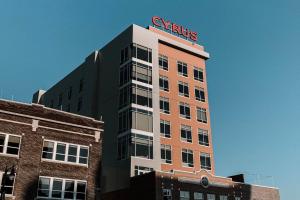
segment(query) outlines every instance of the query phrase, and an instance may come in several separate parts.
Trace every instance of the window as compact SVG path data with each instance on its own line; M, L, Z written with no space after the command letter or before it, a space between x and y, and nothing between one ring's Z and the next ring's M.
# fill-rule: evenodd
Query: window
M160 97L160 112L167 114L170 114L169 101L169 99L165 97Z
M191 126L181 125L181 140L192 143L192 137Z
M149 111L144 110L135 108L132 108L131 111L131 117L129 118L129 122L133 129L141 130L144 131L149 132L153 132L153 113Z
M10 172L9 171L4 181L4 177L3 177L5 172L1 172L0 170L0 186L2 186L2 182L6 181L5 182L5 193L8 195L12 195L13 193L14 188L15 178L12 180L9 179ZM1 198L1 193L0 196Z
M200 159L201 169L204 169L211 170L211 165L210 154L205 153L201 153L200 155Z
M19 136L7 134L0 133L0 154L17 155L18 157L19 153L21 137Z
M125 136L118 138L118 158L119 160L126 159L129 157L129 135L125 135Z
M147 62L152 63L152 50L149 48L136 44L132 44L131 47L132 57L142 60Z
M132 134L131 143L131 154L132 156L141 157L149 159L153 159L153 137L139 134Z
M203 88L195 87L195 94L196 100L200 101L205 102L205 96L204 89Z
M241 197L235 197L235 200L241 200Z
M200 145L209 146L209 144L208 131L203 129L200 129L199 127L198 131L198 135L199 143Z
M207 116L206 109L205 108L201 108L197 107L197 119L198 121L203 123L207 123Z
M153 168L146 167L140 166L135 166L135 176L141 175L146 173L150 173L149 172L153 171Z
M188 191L180 191L180 200L189 200L190 199L190 195Z
M193 161L193 151L188 149L182 149L182 161L184 166L188 167L192 167L194 166Z
M78 112L81 111L82 107L82 103L83 105L82 100L83 102L82 97L79 97L78 100L77 106L77 110Z
M87 165L88 161L88 158L89 150L87 146L78 145L53 141L44 140L42 156L43 159L48 160L59 161L78 164Z
M82 92L83 91L84 83L84 79L82 79L84 78L80 79L79 88L79 92Z
M215 200L215 194L207 194L207 200Z
M121 86L125 84L130 80L131 74L131 67L132 67L131 63L129 64L128 64L120 68L119 79L119 85Z
M76 180L63 179L59 178L47 177L42 177L42 175L39 179L38 188L38 199L46 199L44 198L50 199L48 198L55 199L78 199L82 200L86 199L86 181Z
M178 61L177 64L178 70L178 74L186 77L188 76L187 65L188 64Z
M171 137L170 128L170 122L165 120L160 120L160 130L161 136L169 138Z
M172 159L171 146L169 145L161 144L161 159L163 163L167 163L170 164L172 163Z
M148 84L152 84L152 67L147 65L142 64L137 62L133 62L127 66L131 67L132 65L132 72L130 67L130 69L129 69L131 72L131 79L134 80Z
M139 105L149 107L151 108L152 106L152 89L147 87L142 86L134 84L132 84L132 91L131 102Z
M180 116L184 118L188 119L192 118L190 116L190 109L189 104L180 102L179 106L180 110Z
M168 57L167 57L163 55L159 55L159 68L165 70L169 71L168 70Z
M131 127L130 121L131 119L130 113L128 109L119 113L119 133L125 132L126 131L130 129Z
M163 200L172 200L172 193L171 189L164 189L162 190L163 196Z
M165 91L169 91L169 88L168 77L164 76L160 76L159 81L159 85L160 89Z
M61 109L62 109L62 106L63 94L61 94L63 93L59 94L58 101L58 108Z
M125 62L129 59L128 49L130 48L127 47L121 50L120 61L121 64Z
M194 193L194 200L204 200L204 198L203 193L195 192Z
M195 80L203 82L203 70L199 68L194 67L194 78Z
M70 100L72 97L72 86L70 86L68 92L68 99Z
M189 89L188 84L183 82L179 81L178 86L179 91L179 95L182 96L189 97Z
M220 195L220 200L228 200L228 197L225 195Z

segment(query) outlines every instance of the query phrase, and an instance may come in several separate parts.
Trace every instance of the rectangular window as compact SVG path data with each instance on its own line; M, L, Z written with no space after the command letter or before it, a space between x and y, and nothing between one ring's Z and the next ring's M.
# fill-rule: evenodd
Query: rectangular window
M172 200L172 190L170 189L163 189L162 192L163 196L163 200Z
M201 153L200 155L200 159L201 169L211 170L211 163L210 154L205 153Z
M119 77L119 85L121 86L127 83L128 83L129 79L130 80L132 68L132 64L130 63L120 68Z
M204 89L203 88L195 87L195 94L196 100L200 101L205 102L205 96Z
M209 146L209 144L208 131L203 129L200 129L199 127L198 131L198 135L199 143L200 145Z
M131 116L128 108L127 110L125 110L119 113L119 133L121 133L125 132L131 128Z
M187 64L183 62L179 61L177 63L178 70L178 74L183 76L188 77L188 75Z
M11 180L9 177L10 176L10 172L9 171L4 181L4 173L6 172L1 172L0 170L0 186L2 186L2 182L5 182L5 194L8 195L12 195L14 190L15 176L14 179ZM1 195L0 193L0 197L1 199Z
M161 136L169 138L171 137L170 128L170 122L165 120L160 120L160 130Z
M167 163L170 164L172 163L172 159L171 146L169 145L161 144L161 159L163 163Z
M199 68L195 67L194 68L194 79L198 81L203 82L203 70Z
M153 168L146 167L142 166L135 166L135 176L136 176L148 173L154 170L153 169Z
M133 156L145 158L149 159L153 159L153 137L139 134L132 134L131 143L131 155Z
M77 106L77 110L78 112L81 111L83 102L81 101L83 101L81 96L80 98L79 96Z
M127 66L128 68L129 74L131 74L130 78L133 80L134 80L148 84L152 84L152 67L147 65L136 62L132 62ZM132 68L132 69L130 68L131 66Z
M168 77L164 76L160 76L159 81L159 86L161 90L165 91L169 91L169 86Z
M152 63L152 49L136 44L132 44L131 47L132 56L135 58L151 63Z
M66 179L50 177L45 177L41 176L39 177L38 190L38 199L75 199L82 200L86 198L86 181L78 180Z
M21 138L20 136L7 134L0 133L0 154L16 155L17 157L19 154L20 144Z
M134 84L132 84L132 88L131 103L134 103L139 105L148 107L152 108L152 89L147 87L142 86Z
M168 57L163 55L159 55L159 68L164 70L168 71Z
M181 140L183 141L192 143L192 137L191 126L181 125Z
M215 200L215 194L207 194L207 200Z
M179 95L182 96L189 97L189 88L188 83L186 83L179 81L178 86L179 91Z
M190 193L187 191L180 191L180 200L190 200Z
M220 195L220 200L228 200L228 196L224 195Z
M182 158L183 166L190 167L194 167L193 160L193 151L188 149L182 149Z
M121 64L125 62L129 59L128 49L130 48L127 47L121 50L120 61Z
M130 141L129 141L130 139L129 135L125 135L125 136L118 138L118 159L121 160L129 158L129 147Z
M190 113L190 108L189 104L180 102L179 106L180 112L180 116L184 118L189 119L191 118Z
M147 111L142 109L132 108L131 111L131 116L129 119L130 126L134 129L140 130L148 132L153 132L153 114L151 111Z
M194 200L204 200L204 198L203 193L198 192L194 192Z
M203 123L207 123L207 116L206 109L204 108L197 107L197 119L198 121Z
M169 99L165 97L160 97L160 112L167 114L170 114L170 110L169 106L170 102L169 104Z
M235 200L241 200L241 197L235 197Z
M87 165L88 163L89 150L88 146L77 145L75 144L64 143L53 141L44 140L43 147L42 158L46 160L59 161L78 164Z

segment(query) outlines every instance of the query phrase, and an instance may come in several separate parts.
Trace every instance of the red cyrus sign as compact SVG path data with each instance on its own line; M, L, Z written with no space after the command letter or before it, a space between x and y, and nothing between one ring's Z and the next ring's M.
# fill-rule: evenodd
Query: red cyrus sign
M172 33L177 34L180 36L182 36L189 40L196 42L198 38L197 33L198 32L194 32L189 29L185 28L182 26L174 23L170 21L168 21L160 17L156 16L155 16L153 17L152 18L152 22L154 26L161 28L165 30L171 31Z

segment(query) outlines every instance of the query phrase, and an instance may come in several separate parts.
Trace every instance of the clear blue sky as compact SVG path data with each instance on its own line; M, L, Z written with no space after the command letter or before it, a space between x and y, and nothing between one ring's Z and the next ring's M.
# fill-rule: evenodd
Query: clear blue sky
M84 1L70 0L16 1L2 0L0 4L0 96L27 102L31 101L31 94L38 88L47 89L82 62L89 53L100 48L113 37L129 25L133 23L143 26L151 24L151 16L158 15L187 26L199 33L200 42L212 56L207 63L209 96L216 164L216 174L224 176L240 172L247 172L249 181L258 182L253 174L261 174L261 184L273 184L271 179L265 176L274 176L275 186L280 188L282 200L289 200L299 198L300 178L300 55L300 0L201 0L143 1L139 0L125 1Z

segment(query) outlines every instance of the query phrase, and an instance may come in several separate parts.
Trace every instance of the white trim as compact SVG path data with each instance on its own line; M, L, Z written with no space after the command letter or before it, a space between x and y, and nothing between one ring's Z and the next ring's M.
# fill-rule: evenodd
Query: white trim
M147 107L148 106L143 106L136 104L132 103L131 102L130 107L139 109L144 110L151 112L153 112L153 108Z
M140 63L148 66L153 67L153 64L149 62L143 60L137 59L139 58L132 57L131 61L132 59L132 61Z
M138 85L153 89L153 85L145 83L135 80L131 80L129 83Z
M130 132L134 134L140 134L141 135L154 137L154 133L152 132L148 132L140 130L134 129L130 129Z
M91 137L95 137L95 135L91 135L78 132L71 131L60 129L47 127L45 126L39 126L39 128L42 128L52 130L64 132L69 133L80 135Z

